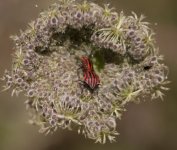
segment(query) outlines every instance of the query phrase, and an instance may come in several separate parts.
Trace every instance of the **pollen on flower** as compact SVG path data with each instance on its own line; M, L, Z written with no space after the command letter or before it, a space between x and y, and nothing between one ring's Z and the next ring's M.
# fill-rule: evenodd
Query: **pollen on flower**
M85 1L81 3L76 2L73 0L59 0L59 2L52 5L46 10L40 13L38 18L30 23L27 29L23 31L17 36L11 36L15 44L15 53L13 56L13 62L11 71L5 71L4 75L2 79L5 81L4 90L12 88L12 95L22 93L27 97L26 106L32 117L31 121L40 127L40 131L46 134L55 132L58 129L77 129L79 133L83 134L87 137L101 143L106 143L107 140L113 142L118 134L116 120L120 119L127 103L132 102L140 102L144 97L157 98L163 98L163 90L169 90L164 86L168 83L168 68L163 62L163 58L159 53L158 49L155 44L154 34L148 23L143 20L144 16L138 17L133 11L130 16L126 16L123 12L117 12L108 5L102 7L92 2ZM81 62L83 56L87 57L85 64L89 66L82 70ZM92 91L89 87L93 87Z

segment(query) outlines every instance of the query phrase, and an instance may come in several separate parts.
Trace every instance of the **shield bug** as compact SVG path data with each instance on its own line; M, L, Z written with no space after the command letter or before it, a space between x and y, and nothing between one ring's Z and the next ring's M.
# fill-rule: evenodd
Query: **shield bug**
M93 91L92 92L99 86L100 82L99 76L95 73L92 62L91 61L88 57L84 56L82 56L81 59L81 69L82 69L84 78L82 82L83 82L85 86L89 88L89 90Z

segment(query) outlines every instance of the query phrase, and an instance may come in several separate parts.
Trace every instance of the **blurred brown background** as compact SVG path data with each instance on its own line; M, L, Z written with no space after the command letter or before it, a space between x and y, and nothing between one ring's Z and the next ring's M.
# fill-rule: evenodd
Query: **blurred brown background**
M138 14L144 13L147 17L147 21L151 22L156 33L157 43L160 48L162 54L165 55L165 63L169 66L170 70L169 80L173 82L168 86L172 89L167 92L164 101L159 100L142 102L140 105L130 104L126 107L128 111L124 113L122 120L118 122L118 128L121 135L117 138L117 142L112 144L108 143L106 145L94 144L93 141L85 139L84 136L80 136L75 132L58 130L54 135L44 136L38 133L38 128L27 124L28 117L25 110L24 104L23 104L25 97L21 96L17 97L11 97L9 91L7 92L0 93L0 150L78 150L146 150L177 150L177 0L111 0L112 1L92 0L101 4L104 2L110 3L119 10L124 10L125 14L130 14L131 11L135 11ZM53 3L55 0L0 0L0 77L2 76L5 69L10 69L11 65L11 56L14 50L12 49L13 45L12 41L9 38L10 34L18 34L20 29L25 29L28 22L36 18L38 13L43 9L47 8L49 4ZM37 3L39 7L34 7ZM158 25L154 25L156 22Z

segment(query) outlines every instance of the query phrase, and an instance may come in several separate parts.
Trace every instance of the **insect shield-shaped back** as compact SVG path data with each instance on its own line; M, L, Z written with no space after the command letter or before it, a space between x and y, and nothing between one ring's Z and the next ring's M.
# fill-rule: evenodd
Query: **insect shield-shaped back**
M93 71L94 73L93 65L91 61L88 57L84 56L81 57L82 67L84 71Z
M83 82L86 87L88 87L91 92L92 92L96 89L97 89L100 83L100 81L99 76L95 73L92 62L91 61L88 57L84 56L81 57L82 67L84 77Z

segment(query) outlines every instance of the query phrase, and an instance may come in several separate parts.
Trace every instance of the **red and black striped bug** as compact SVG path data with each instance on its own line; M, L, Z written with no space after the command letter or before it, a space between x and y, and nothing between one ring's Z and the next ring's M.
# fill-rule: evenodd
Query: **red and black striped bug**
M100 84L100 80L97 74L95 73L92 62L91 61L88 57L84 56L82 56L81 59L82 66L81 67L83 71L84 78L82 82L83 82L85 86L86 86L93 92Z
M85 56L83 56L81 57L82 67L83 71L91 71L92 72L93 71L94 73L93 65L89 58Z

